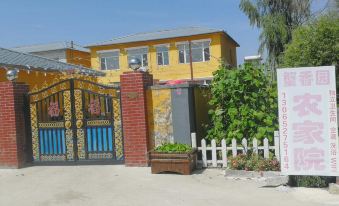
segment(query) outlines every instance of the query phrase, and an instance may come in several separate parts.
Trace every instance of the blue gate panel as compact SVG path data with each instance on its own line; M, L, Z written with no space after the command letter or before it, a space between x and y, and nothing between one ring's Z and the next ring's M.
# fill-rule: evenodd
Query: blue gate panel
M97 132L98 136L97 135L98 143L98 151L102 151L102 133L100 132L102 132L101 128L97 128Z
M62 133L62 152L63 150L62 154L66 154L66 149L65 134L65 130L63 129L61 129Z
M110 127L108 127L108 132L109 146L109 151L113 151L113 137L112 128Z
M62 142L61 137L61 133L59 128L57 131L58 148L58 154L61 154L62 152L62 147L61 140Z
M64 154L66 153L65 144L65 133L64 129L54 128L50 129L39 129L39 143L40 151L42 155L51 155Z
M102 127L103 138L103 142L104 148L103 149L104 151L108 151L108 147L107 134L107 130L105 126L103 129Z
M87 128L87 136L86 134L87 138L87 149L90 153L92 150L92 141L91 132L91 128Z
M40 135L39 133L40 139L39 137L40 145L39 143L40 147L40 150L41 154L45 154L44 145L44 139L43 130L41 130L39 131Z
M48 130L48 134L49 146L49 154L54 154L53 149L53 139L51 130Z
M54 151L53 149L54 153L54 154L58 154L58 146L57 141L56 130L54 130L52 131L53 137L53 141L54 145L53 143L54 149L53 147Z
M88 127L86 130L87 135L86 133L87 151L89 152L112 152L113 150L113 132L112 127Z
M48 138L47 131L48 130L44 129L44 142L45 150L45 154L49 154L49 147Z
M92 128L92 138L93 150L91 151L98 151L97 146L97 135L96 128Z

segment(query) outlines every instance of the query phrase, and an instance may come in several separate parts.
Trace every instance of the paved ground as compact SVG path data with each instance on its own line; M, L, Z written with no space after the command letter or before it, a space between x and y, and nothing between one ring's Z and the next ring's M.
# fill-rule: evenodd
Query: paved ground
M328 194L327 190L313 189L290 189L285 187L273 188L262 188L254 181L227 180L223 177L222 170L211 169L197 172L193 175L187 176L168 174L152 175L149 168L127 168L123 166L103 165L99 166L51 166L47 167L39 166L31 167L19 170L12 170L0 169L0 206L52 206L56 205L87 206L104 206L108 205L121 206L140 206L144 205L151 206L180 206L217 205L240 206L244 205L259 206L273 205L304 206L331 205L339 205L339 196Z

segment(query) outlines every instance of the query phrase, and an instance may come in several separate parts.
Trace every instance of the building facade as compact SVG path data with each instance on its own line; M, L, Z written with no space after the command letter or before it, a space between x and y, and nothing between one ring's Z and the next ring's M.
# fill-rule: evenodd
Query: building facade
M9 49L1 48L0 46L0 82L4 82L8 81L6 77L6 72L9 70L17 70L17 82L26 83L29 87L29 91L33 90L47 86L60 81L74 74L82 74L82 78L85 78L93 81L97 81L96 76L104 75L104 73L99 71L94 70L90 68L79 65L67 63L35 55L20 52Z
M23 46L12 48L14 50L20 52L27 53L43 57L50 59L55 60L66 63L78 65L81 65L85 67L91 67L91 63L89 50L73 43L74 42L70 42L66 41L67 42L59 42L44 44L39 44L27 46Z
M91 57L91 64L92 68L106 72L106 77L100 78L100 82L108 84L119 82L120 75L124 72L129 70L128 62L132 58L137 58L141 61L142 69L147 70L152 74L156 80L163 81L182 79L191 79L191 72L194 80L204 80L212 79L213 74L221 63L227 64L233 66L237 66L236 49L240 45L223 30L212 29L197 27L189 27L185 28L175 29L148 33L141 33L117 38L107 41L89 45L86 47L90 49ZM189 63L192 57L192 64Z

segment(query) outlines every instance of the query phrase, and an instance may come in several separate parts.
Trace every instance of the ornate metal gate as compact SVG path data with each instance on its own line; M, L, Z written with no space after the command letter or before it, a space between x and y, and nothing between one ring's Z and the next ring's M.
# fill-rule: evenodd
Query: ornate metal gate
M30 112L32 136L33 161L61 161L84 160L123 160L123 143L121 119L120 94L120 88L98 84L90 81L77 79L68 79L52 85L37 92L33 92L28 95L30 107Z

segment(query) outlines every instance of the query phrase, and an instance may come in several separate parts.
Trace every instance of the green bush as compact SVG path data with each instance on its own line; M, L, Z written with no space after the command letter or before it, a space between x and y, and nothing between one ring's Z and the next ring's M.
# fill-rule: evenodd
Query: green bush
M254 154L247 154L249 155L244 154L240 154L235 157L233 157L229 158L229 164L228 168L231 169L236 170L257 171L280 171L280 164L278 160L272 158L270 159L265 159L262 157L258 155Z
M335 177L314 176L313 176L290 176L289 181L289 185L299 187L311 187L320 188L327 187L329 183L335 182Z
M214 74L214 78L211 84L211 99L209 103L213 108L210 112L211 120L207 136L208 139L215 139L220 142L224 137L229 144L234 137L239 143L244 138L250 139L255 138L261 140L267 137L272 144L274 131L278 129L278 122L277 115L278 111L277 104L277 95L276 84L271 82L268 76L265 75L263 69L247 63L242 69L228 69L222 66Z
M166 143L162 145L155 148L156 153L157 152L172 153L187 153L192 151L192 147L186 144L174 143Z
M339 48L338 44L339 40L339 14L335 13L330 14L322 16L311 22L305 25L300 27L293 32L293 38L292 42L284 46L286 47L285 52L281 56L281 63L280 67L294 67L317 66L323 66L336 65L338 70L339 60ZM339 90L339 75L336 75L337 81L337 90Z
M293 33L293 38L292 42L286 45L286 50L281 57L283 63L279 66L286 67L315 66L339 65L339 49L338 45L339 37L339 14L335 15L326 15L319 18L307 24L296 29Z

